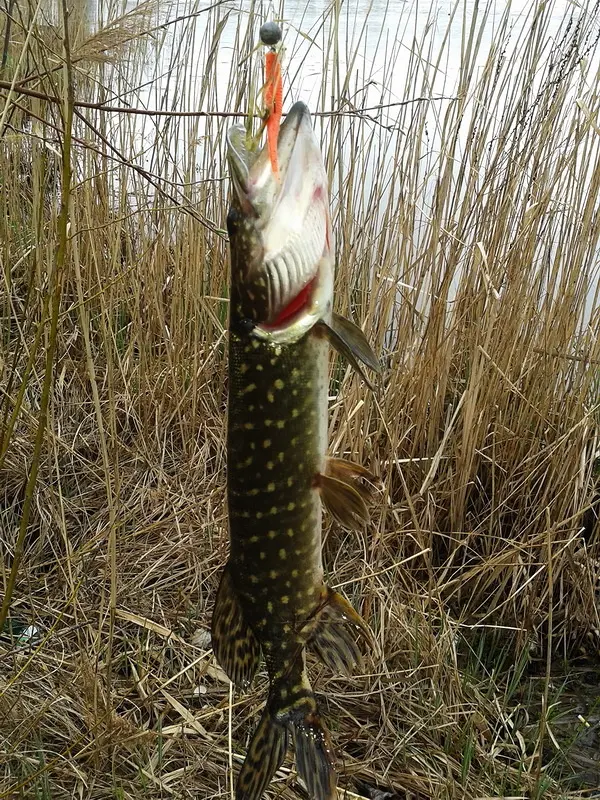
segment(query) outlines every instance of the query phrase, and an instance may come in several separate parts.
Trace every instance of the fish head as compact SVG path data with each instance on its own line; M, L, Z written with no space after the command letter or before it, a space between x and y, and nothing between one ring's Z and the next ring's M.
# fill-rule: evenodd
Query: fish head
M307 330L306 320L317 320L330 313L333 289L332 240L327 177L308 108L298 101L291 109L281 126L277 145L279 176L274 173L267 146L257 153L248 148L245 127L237 125L228 130L228 160L233 185L232 202L227 221L230 240L232 273L231 319L245 320L268 329L291 328L301 320Z

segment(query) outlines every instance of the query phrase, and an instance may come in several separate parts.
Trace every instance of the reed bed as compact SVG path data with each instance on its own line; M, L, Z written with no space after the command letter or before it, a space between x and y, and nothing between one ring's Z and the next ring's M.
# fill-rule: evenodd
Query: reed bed
M314 108L331 183L337 254L336 308L360 322L381 355L384 370L374 393L332 357L331 450L367 464L382 480L370 525L357 536L326 522L325 558L332 585L341 586L373 626L382 654L366 654L363 674L341 679L313 661L310 668L340 756L340 783L351 798L582 798L600 779L596 761L583 778L568 761L586 718L555 735L562 685L555 668L585 655L593 669L599 637L598 424L600 417L598 260L600 171L598 2L566 3L558 33L551 25L564 4L532 1L517 26L510 6L457 1L408 39L409 9L380 41L386 67L373 75L364 57L369 17L335 0L300 35L286 29L288 103L295 96L294 77L306 54L320 48L323 80ZM272 10L258 2L139 6L124 13L116 3L101 4L97 21L80 8L18 0L5 3L0 74L0 256L1 260L0 429L0 798L227 797L266 690L264 673L247 694L235 694L211 655L208 628L219 572L226 559L224 420L226 397L227 242L224 225L229 189L224 153L225 130L254 101L261 82L254 48L259 25ZM303 797L288 758L268 796ZM483 35L494 13L494 36ZM232 64L225 80L222 53Z

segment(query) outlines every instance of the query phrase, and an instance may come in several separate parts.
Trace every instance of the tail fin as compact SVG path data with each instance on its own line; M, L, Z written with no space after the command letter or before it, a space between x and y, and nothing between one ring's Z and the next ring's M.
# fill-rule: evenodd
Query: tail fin
M288 748L289 735L286 725L278 722L274 719L267 703L260 721L253 735L245 760L238 778L236 790L236 800L259 800L282 763Z
M290 731L293 735L296 753L297 773L305 784L311 800L333 800L336 796L337 777L333 752L328 731L319 714L316 700L303 668L299 685L290 686L290 675L272 686L266 708L251 741L250 746L237 783L236 800L259 800L285 757Z
M337 774L335 768L335 759L328 730L319 714L315 698L311 691L310 695L305 698L303 706L294 711L291 716L291 722L296 753L296 763L298 774L305 784L310 798L316 800L332 800L337 797Z

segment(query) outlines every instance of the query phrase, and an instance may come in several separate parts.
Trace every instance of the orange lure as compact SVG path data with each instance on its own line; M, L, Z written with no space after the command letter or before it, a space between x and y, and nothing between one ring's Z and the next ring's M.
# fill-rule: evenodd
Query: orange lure
M283 93L281 67L278 51L271 49L265 55L265 77L264 96L267 116L266 123L267 146L273 172L278 180L280 176L278 162L277 145L282 112L282 101Z

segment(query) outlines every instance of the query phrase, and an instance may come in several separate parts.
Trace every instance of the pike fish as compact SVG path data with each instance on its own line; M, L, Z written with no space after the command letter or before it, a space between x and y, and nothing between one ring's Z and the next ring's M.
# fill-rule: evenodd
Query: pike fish
M348 674L360 657L359 639L372 643L370 629L342 595L325 585L321 549L322 502L340 523L351 528L366 519L370 474L357 464L327 457L328 346L331 342L359 371L362 363L375 371L380 366L361 330L333 312L333 246L326 173L307 107L296 102L281 127L278 139L279 176L274 175L266 148L258 153L247 146L246 130L240 125L228 131L228 158L234 194L227 221L231 253L227 473L230 555L218 589L212 621L212 643L216 658L236 686L248 687L263 655L270 680L267 704L252 737L237 783L236 800L259 800L282 762L293 738L297 770L313 800L330 800L336 796L335 760L326 726L321 717L306 671L306 648L311 648L329 667Z

